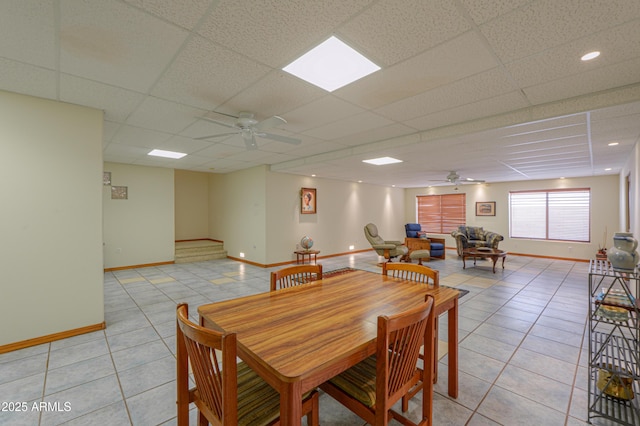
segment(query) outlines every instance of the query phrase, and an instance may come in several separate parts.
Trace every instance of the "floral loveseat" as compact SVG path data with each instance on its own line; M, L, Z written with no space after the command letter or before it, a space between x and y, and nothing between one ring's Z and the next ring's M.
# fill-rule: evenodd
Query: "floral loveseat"
M472 226L459 226L457 230L453 231L451 234L456 240L457 251L459 256L462 256L463 249L474 247L488 247L497 249L499 242L504 239L502 235L489 231L485 231L482 227Z

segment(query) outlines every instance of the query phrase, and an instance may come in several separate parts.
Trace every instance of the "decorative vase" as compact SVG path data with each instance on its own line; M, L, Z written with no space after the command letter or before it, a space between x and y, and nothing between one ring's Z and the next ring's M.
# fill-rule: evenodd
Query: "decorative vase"
M613 234L614 246L608 250L608 259L614 270L626 272L633 272L639 261L639 255L636 250L638 246L638 241L634 238L632 233L620 232Z

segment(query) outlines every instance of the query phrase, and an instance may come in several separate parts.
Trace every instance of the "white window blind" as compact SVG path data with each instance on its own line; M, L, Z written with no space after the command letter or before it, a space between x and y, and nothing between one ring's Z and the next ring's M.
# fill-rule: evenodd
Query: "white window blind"
M435 195L417 196L418 223L420 223L423 231L440 234L450 233L461 225L465 225L466 221L466 194L446 194L442 195Z
M571 189L567 190L524 191L510 192L510 237L515 238L522 238L590 242L590 189Z

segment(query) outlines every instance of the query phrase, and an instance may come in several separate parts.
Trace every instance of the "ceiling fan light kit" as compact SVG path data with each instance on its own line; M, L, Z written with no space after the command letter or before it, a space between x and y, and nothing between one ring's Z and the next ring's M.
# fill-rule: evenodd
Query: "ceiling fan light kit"
M207 117L200 117L200 119L225 127L234 129L234 132L210 135L194 138L198 140L202 140L232 135L237 134L241 135L248 150L256 150L258 147L255 137L257 136L263 138L286 143L296 145L300 144L302 140L264 132L263 129L273 128L287 123L287 121L281 117L277 116L273 116L262 121L258 121L252 112L240 112L236 118L236 122L233 124L217 121Z
M458 186L467 183L484 183L485 180L469 178L463 178L455 171L450 171L444 180L437 180L434 182L444 182L452 184L455 186L454 190L458 190Z

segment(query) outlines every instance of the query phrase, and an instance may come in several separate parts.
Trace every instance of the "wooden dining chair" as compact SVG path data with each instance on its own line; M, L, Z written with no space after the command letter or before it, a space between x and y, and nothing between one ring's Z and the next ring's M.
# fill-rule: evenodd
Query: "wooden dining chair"
M307 264L305 265L298 265L285 268L271 272L270 285L270 290L272 291L292 287L322 279L322 265L318 264Z
M234 332L221 332L199 326L188 319L188 304L178 304L177 309L177 364L178 426L189 425L189 403L194 402L199 412L199 426L210 424L231 426L242 425L279 425L280 395L245 363L237 361L237 338ZM319 426L319 400L317 391L313 390L305 395L302 404L302 413L307 416L307 425ZM189 390L189 362L193 373L196 386Z
M430 285L434 288L439 287L439 271L435 270L423 265L404 263L388 263L383 265L383 275L392 276L422 284ZM437 382L438 344L438 317L434 322L434 367L433 376L434 382ZM422 383L418 383L415 387L408 392L402 399L402 411L405 412L408 410L408 401L414 397L422 388ZM424 348L422 348L419 357L424 363Z
M376 354L368 358L321 385L322 390L359 416L368 423L375 426L386 426L391 418L405 425L417 426L432 425L433 391L432 368L416 369L417 361L422 342L429 342L428 346L433 345L433 327L434 321L433 296L427 295L425 301L418 306L398 314L378 317ZM423 388L421 419L419 423L414 422L393 410L392 406L419 382L428 383ZM425 360L428 366L434 361L429 355ZM430 346L424 353L432 355L433 351Z
M412 281L423 284L427 284L431 285L435 288L439 286L439 271L430 268L424 265L421 265L409 263L387 263L382 266L383 275L390 276Z

